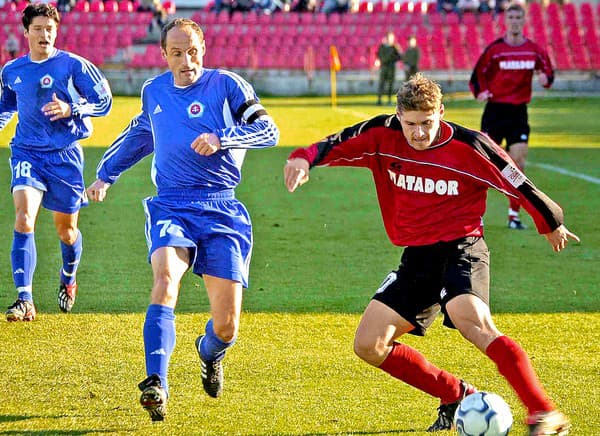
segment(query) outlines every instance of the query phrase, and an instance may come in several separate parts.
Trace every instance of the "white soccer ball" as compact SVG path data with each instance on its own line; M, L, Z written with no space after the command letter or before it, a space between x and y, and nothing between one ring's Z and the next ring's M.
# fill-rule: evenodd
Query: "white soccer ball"
M508 434L512 426L513 420L511 410L504 400L497 394L486 392L476 392L463 399L456 411L454 419L455 427L459 435L464 436L504 436Z

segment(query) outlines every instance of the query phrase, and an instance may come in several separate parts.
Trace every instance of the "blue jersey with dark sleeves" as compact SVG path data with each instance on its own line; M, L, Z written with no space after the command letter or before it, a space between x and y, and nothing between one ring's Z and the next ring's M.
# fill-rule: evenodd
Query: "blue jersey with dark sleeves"
M278 141L279 130L258 100L253 88L237 74L225 70L204 69L198 81L186 87L175 87L172 73L168 72L146 81L142 89L142 111L129 125L106 152L98 167L98 178L107 182L114 183L121 173L132 166L154 150L152 176L160 196L161 190L182 189L203 189L212 191L234 188L240 182L242 162L247 149L275 146ZM219 137L222 149L209 156L200 156L191 147L192 142L202 133L213 133Z
M6 64L0 75L1 86L0 107L0 130L8 123L15 113L18 113L18 123L10 146L40 151L60 150L68 147L78 140L89 137L92 132L92 124L88 117L103 116L109 113L112 105L112 96L108 82L98 68L85 59L71 53L55 49L54 53L46 60L39 62L31 61L29 55L18 58ZM42 107L51 101L55 92L57 98L70 104L72 112L71 117L52 121L42 113Z

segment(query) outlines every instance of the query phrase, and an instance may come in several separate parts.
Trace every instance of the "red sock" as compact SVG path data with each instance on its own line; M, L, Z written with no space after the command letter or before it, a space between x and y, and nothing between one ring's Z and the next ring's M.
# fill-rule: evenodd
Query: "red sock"
M510 197L509 200L509 208L516 212L519 212L521 207L520 203L518 199L513 197Z
M462 388L460 380L450 373L438 368L426 360L423 355L411 347L398 343L394 343L392 350L379 368L396 378L433 396L440 398L443 404L448 404L457 401L460 397L462 393Z
M522 348L514 341L506 336L501 336L496 339L487 347L486 352L488 356L497 366L499 373L505 378L515 391L527 409L530 415L543 411L549 411L554 409L554 405L548 397L539 381L528 356Z

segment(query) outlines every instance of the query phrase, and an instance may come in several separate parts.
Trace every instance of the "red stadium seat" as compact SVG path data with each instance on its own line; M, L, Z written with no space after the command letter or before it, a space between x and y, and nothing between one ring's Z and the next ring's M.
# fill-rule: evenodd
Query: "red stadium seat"
M91 0L89 7L90 12L104 12L104 2L103 2L100 0Z
M134 12L133 3L128 0L122 0L118 2L118 11L121 12Z
M119 5L117 1L115 0L105 0L104 3L104 11L109 12L117 12L119 8Z

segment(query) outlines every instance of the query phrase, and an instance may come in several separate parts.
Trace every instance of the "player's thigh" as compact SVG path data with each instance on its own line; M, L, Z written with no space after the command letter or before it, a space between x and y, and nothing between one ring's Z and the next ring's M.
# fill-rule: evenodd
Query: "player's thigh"
M23 185L18 185L13 187L13 199L15 211L15 229L20 232L26 233L34 231L35 223L43 197L43 191L40 190L31 186Z
M188 260L191 264L196 254L196 244L192 233L188 228L187 224L188 218L182 211L184 207L172 202L162 200L157 197L149 197L143 200L144 213L146 218L145 225L145 234L148 247L149 248L148 259L150 262L154 252L159 249L165 247L173 247L186 248L188 251Z
M422 336L433 321L439 312L440 293L443 287L443 280L444 260L437 246L427 246L425 247L407 247L403 252L399 268L388 275L374 295L373 299L379 301L393 310L413 327L410 333Z
M443 324L454 329L453 317L448 312L448 303L456 297L462 295L474 295L486 305L489 305L489 285L490 281L489 270L489 250L483 238L479 237L467 237L450 243L447 256L447 264L444 276L444 293L442 297L442 311L445 316Z
M76 146L65 150L49 153L44 168L44 175L47 191L44 196L42 204L46 209L67 214L73 214L78 211L81 207L88 204L83 173L83 152L80 146Z
M524 103L523 105L515 105L512 109L506 116L506 120L507 124L506 129L506 137L507 149L510 153L512 152L513 144L521 148L518 152L522 153L524 151L526 154L530 131L530 127L528 121L528 116L527 107Z
M445 307L454 325L466 339L472 343L484 353L488 345L501 334L497 329L493 321L488 304L474 294L463 294L451 299Z
M206 274L216 277L235 281L241 283L243 287L248 287L248 273L253 241L251 221L247 211L241 202L233 200L218 202L211 202L205 205L202 215L193 223L197 230L193 232L199 235L198 244L198 252L193 267L195 274Z
M385 304L377 300L373 299L369 303L362 316L355 335L355 349L369 349L388 346L397 338L413 329L412 324L405 319L394 310Z

